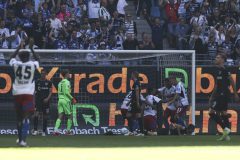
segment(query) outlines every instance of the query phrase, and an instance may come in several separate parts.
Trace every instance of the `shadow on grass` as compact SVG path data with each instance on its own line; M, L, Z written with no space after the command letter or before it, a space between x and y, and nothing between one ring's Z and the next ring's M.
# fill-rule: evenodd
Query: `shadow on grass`
M164 136L148 137L150 136L142 137L137 137L115 136L87 136L80 135L76 136L57 136L59 137L51 136L42 137L40 136L30 136L27 140L28 144L32 147L62 147L69 148L67 147L88 148L103 148L126 147L171 147L192 146L240 146L240 136L231 136L231 141L226 141L220 142L215 140L219 137L217 136ZM12 136L0 135L0 148L16 147L17 146L15 142L18 136Z

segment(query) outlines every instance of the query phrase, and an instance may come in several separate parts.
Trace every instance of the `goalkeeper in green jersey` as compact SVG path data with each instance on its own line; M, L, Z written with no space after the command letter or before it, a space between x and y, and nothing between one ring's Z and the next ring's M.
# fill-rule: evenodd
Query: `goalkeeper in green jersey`
M67 119L67 130L66 134L70 135L72 134L70 130L72 126L72 104L74 104L76 103L76 99L71 95L71 88L70 81L67 79L70 77L69 72L70 71L66 69L64 70L63 70L61 74L62 74L63 78L61 82L59 82L58 87L58 118L56 121L54 131L54 135L58 135L60 134L58 130L61 124L62 119L64 114L66 115Z

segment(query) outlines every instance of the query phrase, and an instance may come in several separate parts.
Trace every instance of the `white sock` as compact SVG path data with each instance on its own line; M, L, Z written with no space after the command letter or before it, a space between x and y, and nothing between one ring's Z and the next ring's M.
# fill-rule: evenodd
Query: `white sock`
M229 131L231 130L227 127L226 127L223 129Z

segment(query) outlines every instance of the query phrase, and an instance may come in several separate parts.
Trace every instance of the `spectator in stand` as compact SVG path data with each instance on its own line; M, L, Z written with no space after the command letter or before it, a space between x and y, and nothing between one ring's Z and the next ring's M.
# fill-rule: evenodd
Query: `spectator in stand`
M201 14L199 10L197 10L193 12L193 15L191 19L190 20L190 24L192 25L196 25L200 26L204 28L207 26L208 22L206 18L203 14Z
M199 3L195 0L185 0L185 6L184 6L186 10L186 17L188 22L190 20L192 16L194 11L199 10L200 10L200 3Z
M109 28L105 25L101 27L101 29L100 40L106 42L104 43L108 43L110 39L110 35L111 36L109 32Z
M21 12L22 12L23 19L26 19L27 21L31 21L30 20L34 13L34 11L31 1L26 1L25 7L23 8Z
M105 65L111 65L111 61L110 60L112 59L112 55L109 53L102 53L98 54L98 59L100 59L100 62L99 60L98 64ZM97 49L102 50L108 50L109 46L107 46L107 44L103 41L99 43L99 48Z
M118 0L117 7L118 16L124 18L125 18L125 10L126 6L128 6L127 2L125 1L127 0Z
M156 51L157 50L162 50L163 48L163 23L162 25L159 18L155 18L153 23L152 21L151 21L147 15L146 17L145 17L147 21L151 28L152 32L152 42L154 43Z
M99 17L102 22L107 22L111 20L111 16L107 9L107 0L102 0L101 2L101 6L98 12L99 12Z
M124 26L125 32L126 34L130 34L134 35L135 38L137 36L137 32L136 21L135 23L132 19L132 16L130 14L126 14L126 17L124 22Z
M76 1L74 0L58 0L62 2L60 3L65 3L66 4L66 8L69 12L73 13L71 12L75 12L74 11L75 6L73 1Z
M101 29L103 25L104 24L108 24L104 22L101 24L100 19L99 19L95 21L95 25L97 30L101 33Z
M175 33L177 37L177 49L182 50L188 49L188 40L189 36L188 38L189 35L188 34L190 29L190 25L186 24L185 19L184 17L180 17L179 19L179 23L177 24Z
M237 34L237 27L238 26L234 25L229 29L230 33L230 40L234 45L236 41L239 34Z
M5 19L7 15L7 11L8 1L6 0L1 0L0 3L0 17L3 17Z
M115 34L123 25L124 21L123 22L123 18L119 18L119 16L117 15L119 15L117 11L116 10L113 14L112 21L111 19L110 26L110 32L111 34Z
M77 34L77 37L79 37L80 41L81 44L85 45L85 42L87 42L89 37L86 35L87 29L90 28L86 25L85 25L81 26L82 27L78 30Z
M16 16L14 11L12 10L8 10L7 14L8 12L7 16L6 21L5 19L6 24L10 31L14 30L15 27L21 25L22 25L22 20L20 18Z
M219 2L219 3L218 7L220 12L220 16L224 14L226 11L225 2Z
M78 27L78 23L73 14L72 15L70 19L69 17L69 20L67 22L67 27L69 27L69 26L73 28L71 29L75 28L74 29Z
M78 3L74 10L73 16L74 15L76 21L79 23L83 23L81 22L82 20L82 19L86 14L87 8L85 4L84 5L83 0L78 0Z
M49 35L49 37L54 46L54 49L68 49L67 44L65 37L65 34L63 30L60 30L57 37L54 36L54 31L53 28Z
M51 12L56 11L56 0L45 0L45 4L46 2L48 4L48 8Z
M202 55L205 51L204 48L205 50L204 45L204 41L203 37L202 30L201 26L196 25L195 27L194 25L194 29L190 37L189 44L190 49L194 49L196 52L196 59L201 59L201 53Z
M178 16L181 17L187 18L186 17L186 10L184 6L185 6L185 1L183 0L181 0L178 10Z
M40 47L42 46L42 39L43 35L41 29L41 28L46 22L43 23L40 19L40 15L39 15L36 13L35 12L32 18L32 25L33 23L31 30L31 31L28 36L30 37L34 37L36 45Z
M0 50L1 48L5 49L8 49L8 42L10 35L9 29L7 27L6 29L5 22L5 21L0 19Z
M41 29L42 31L42 41L43 45L42 43L42 48L51 49L53 49L54 48L52 43L51 42L51 38L50 40L49 35L52 29L51 26L51 22L49 19Z
M48 3L46 2L44 2L40 8L40 11L39 12L41 16L41 20L43 23L44 24L51 16L51 12L48 6Z
M62 22L66 23L71 16L71 14L67 9L65 4L62 4L60 10L58 14L57 12L57 18Z
M123 47L124 38L124 35L122 31L121 30L120 28L115 34L114 36L114 40L116 43L116 48L119 50L125 49Z
M159 0L158 3L156 1L155 4L159 4L158 5L160 9L160 14L160 18L167 19L165 11L165 7L168 2L168 0ZM155 18L159 18L159 17L155 17ZM147 9L146 12L147 14Z
M109 46L108 48L107 44L103 41L102 40L99 44L99 45L98 49L101 50L108 50Z
M151 40L148 34L144 32L142 34L142 40L144 41L140 42L139 47L140 50L154 50L155 48L155 46Z
M96 50L98 49L98 45L94 37L90 37L89 40L89 42L85 43L85 48L88 50ZM87 62L91 64L96 64L97 56L96 54L91 53L87 53L86 58Z
M218 44L215 39L215 33L213 32L211 32L209 36L209 38L207 46L207 52L210 60L214 60L217 54L218 48Z
M96 37L100 36L100 32L98 29L97 31L96 24L94 21L91 25L91 28L86 31L86 35L89 37L98 38Z
M233 59L237 62L235 62L236 65L240 65L240 38L236 43L234 47Z
M178 9L180 4L177 2L179 1L169 0L165 7L167 17L168 21L168 42L171 48L176 48L175 43L176 45L176 36L175 31L178 21Z
M218 8L214 8L213 10L213 14L212 15L208 17L208 21L210 26L214 26L222 20L220 20L220 16L219 9Z
M137 14L136 12L137 16L137 19L140 19L140 15L142 11L143 5L145 3L147 7L147 11L149 15L150 11L150 9L153 4L151 4L151 0L138 0L137 9Z
M209 0L204 0L202 4L201 12L207 19L208 21L213 12L213 9L210 3L209 4Z
M26 1L25 7L22 9L22 13L23 19L22 17L23 27L24 29L28 35L32 33L33 22L34 16L33 18L34 12L34 8L31 2L32 1Z
M236 24L236 21L233 17L232 19L230 13L227 13L221 17L223 17L223 23L222 23L224 27L224 31L225 29L227 31L232 25Z
M97 50L98 49L98 45L96 39L94 37L90 37L89 39L89 43L84 44L87 46L85 48L89 50Z
M78 37L77 36L77 31L75 30L73 30L71 35L68 41L68 49L83 49L83 47L80 43L80 41Z
M108 0L107 10L108 10L111 16L113 16L113 14L117 7L117 0Z
M227 7L228 5L228 10L233 14L237 13L238 15L240 12L240 4L239 0L228 0L226 3ZM235 16L234 18L236 18Z
M219 25L216 26L216 32L215 36L217 36L215 38L217 43L219 44L217 45L221 45L225 40L225 33L224 26L219 24Z
M27 33L23 30L22 26L17 26L16 29L11 32L9 39L9 48L14 49L16 49L21 43L21 41L25 41L26 42L28 38L28 37Z
M230 40L230 36L228 32L225 37L225 41L219 46L219 50L220 52L225 54L227 58L228 59L232 59L233 55L233 48L234 46L232 42Z
M54 31L55 36L57 36L59 30L63 28L61 27L63 27L61 22L60 19L59 20L56 16L56 13L53 12L50 19L51 25L51 27Z
M91 20L95 20L99 18L99 13L98 12L100 8L100 0L89 0L88 3L88 18Z
M126 35L126 39L123 43L123 46L124 50L137 50L138 48L139 43L138 43L137 39L133 38L134 36L132 34L128 34Z

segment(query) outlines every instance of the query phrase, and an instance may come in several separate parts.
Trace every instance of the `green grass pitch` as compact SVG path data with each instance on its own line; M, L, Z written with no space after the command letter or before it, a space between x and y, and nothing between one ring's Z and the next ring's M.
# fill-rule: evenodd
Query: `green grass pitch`
M220 142L216 141L217 136L176 136L136 137L114 136L57 136L59 137L49 136L44 137L38 136L32 136L28 137L28 144L32 147L26 148L20 148L15 145L16 136L10 136L0 135L0 160L39 160L74 160L78 159L85 160L109 160L107 159L116 160L125 160L129 159L144 160L156 160L160 159L167 160L185 160L189 159L194 160L203 160L207 159L214 160L214 159L221 160L221 159L236 160L240 159L240 136L231 136L231 141Z

